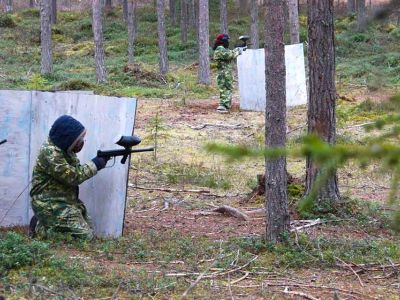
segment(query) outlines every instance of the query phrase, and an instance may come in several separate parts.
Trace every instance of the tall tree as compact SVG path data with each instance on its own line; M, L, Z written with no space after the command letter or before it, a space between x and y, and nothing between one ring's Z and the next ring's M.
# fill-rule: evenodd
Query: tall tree
M298 44L300 41L300 36L299 17L299 13L298 0L287 0L288 10L289 13L290 41L291 44Z
M160 60L159 64L160 68L160 73L165 75L168 71L168 67L167 46L167 42L165 24L165 11L164 0L157 0L157 24L159 44L160 56Z
M251 15L251 26L250 30L251 34L250 33L251 43L251 48L256 49L260 48L259 47L259 42L258 23L258 0L251 0L251 5L250 9Z
M308 35L309 45L308 50L309 72L309 89L308 112L308 133L317 135L329 143L334 144L336 140L336 113L335 108L336 100L335 77L335 56L333 6L333 0L308 0ZM337 176L336 171L328 175L327 181L318 188L318 192L316 200L318 204L329 205L335 204L339 199L339 192L338 187ZM306 169L306 194L309 194L313 186L318 175L323 171L308 157Z
M105 55L103 43L102 15L101 0L92 0L92 27L94 39L95 50L95 54L96 74L97 82L102 83L107 82L107 75L105 65Z
M105 0L105 9L110 10L112 7L112 0Z
M367 25L366 14L366 5L365 0L357 0L357 27L358 31L363 31L365 30Z
M29 7L32 8L34 7L35 1L33 0L29 0Z
M220 0L220 32L223 33L229 34L228 23L228 15L227 4L227 0Z
M169 0L169 8L171 24L174 26L176 26L177 22L176 7L176 0Z
M136 36L136 25L135 27L136 21L135 23L136 17L136 0L128 0L127 3L127 16L128 36L128 64L132 64L134 61L134 43Z
M356 0L347 0L347 11L348 15L354 14L356 11Z
M194 0L188 0L189 2L189 21L190 25L192 28L196 28L196 23L197 25L196 18L196 1Z
M188 5L187 0L181 0L180 5L181 3L181 16L180 20L181 36L181 41L183 42L187 42L188 34L189 21L188 14Z
M202 84L210 85L211 83L210 58L209 60L209 5L208 0L199 0L199 20L198 33L199 55L198 82Z
M53 69L52 54L52 50L51 27L51 0L41 0L40 5L41 32L41 74L44 75L52 73Z
M56 24L57 22L57 0L51 0L51 22L52 24Z
M5 3L5 12L8 13L12 13L13 11L13 0L6 0Z
M285 77L286 79L284 48L284 2L281 0L267 0L266 21L265 51L266 97L265 128L265 143L267 148L276 147L284 147L286 142L286 96ZM287 182L286 161L286 157L280 157L276 159L266 159L266 180L265 184L266 190L266 216L267 214L266 237L267 241L274 243L282 240L284 233L289 232L290 221L287 197Z

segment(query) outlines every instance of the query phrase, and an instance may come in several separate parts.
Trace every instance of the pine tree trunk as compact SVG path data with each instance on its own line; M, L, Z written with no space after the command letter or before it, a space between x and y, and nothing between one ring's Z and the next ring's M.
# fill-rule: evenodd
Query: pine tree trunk
M336 117L335 106L336 100L335 77L335 56L333 12L333 0L308 0L308 33L309 45L308 50L309 72L309 90L308 113L308 133L317 135L330 144L334 144L336 140ZM339 199L339 192L337 182L337 176L336 171L329 177L327 182L319 187L317 198L317 203L330 206L335 204ZM321 171L315 163L308 158L306 169L306 194L310 193L316 179Z
M251 35L251 48L254 49L258 49L259 47L259 42L258 23L258 0L251 0L251 29L250 27Z
M127 22L128 20L128 0L122 0L122 5L123 13L124 21Z
M208 0L199 0L199 24L198 28L199 32L198 36L199 52L199 60L198 79L198 83L203 84L210 85L211 83L210 58L209 60L209 9Z
M354 14L356 11L356 0L347 0L347 11L348 15Z
M289 16L290 30L290 40L291 44L298 44L300 41L300 34L299 19L299 15L298 0L287 0Z
M57 22L57 0L51 0L51 22L52 24L56 24Z
M239 0L239 17L242 16L242 17L246 15L248 11L248 4L249 0Z
M98 83L103 83L107 82L107 75L105 65L105 54L103 44L102 16L101 0L92 0L92 27L94 39L95 51L96 76Z
M105 0L105 9L110 10L112 7L112 0Z
M228 17L227 4L227 0L220 0L220 32L223 33L229 34L228 23Z
M6 13L13 13L13 0L6 0L5 2L6 6L5 4L5 9Z
M284 48L284 30L285 26L284 17L284 3L280 0L267 0L266 23L265 53L266 75L266 89L265 136L266 147L284 147L286 142L286 98L285 77L286 79ZM282 157L275 159L266 159L266 214L267 218L266 233L266 238L268 242L276 243L284 238L284 234L289 232L290 220L287 197L287 184L286 161L286 157Z
M361 32L366 30L367 23L366 20L366 7L365 0L357 0L357 30Z
M34 0L29 0L29 7L32 8L34 7L34 2L35 4Z
M195 0L188 0L189 2L189 21L190 25L192 28L196 28L196 11L195 4L196 6Z
M188 5L187 0L181 0L181 16L180 20L181 34L181 41L185 43L187 42L188 34L188 23L189 25L188 18Z
M130 64L134 63L134 43L136 36L135 24L136 14L136 0L128 0L127 3L127 16L128 36L128 64Z
M53 69L52 54L52 50L51 27L51 0L41 0L40 7L41 29L41 74L44 75L52 73Z
M165 75L168 71L168 67L167 46L166 32L165 25L165 17L164 12L165 14L164 0L157 0L157 13L158 27L157 25L159 42L160 56L160 73Z
M174 26L178 25L177 24L176 6L176 0L169 0L169 6L170 16L171 24Z

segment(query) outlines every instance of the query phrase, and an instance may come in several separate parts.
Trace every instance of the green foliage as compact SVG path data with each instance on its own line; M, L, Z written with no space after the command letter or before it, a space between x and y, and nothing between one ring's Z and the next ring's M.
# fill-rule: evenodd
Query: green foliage
M80 79L72 79L64 82L56 87L56 90L91 90L95 87L92 84L84 80Z
M15 22L11 16L12 15L6 14L0 14L0 28L11 28L16 27L16 23Z
M36 74L32 75L28 82L26 84L26 89L31 90L43 90L47 88L49 84L48 80L46 78L39 74Z
M6 271L13 269L19 268L37 263L50 255L49 246L48 244L43 242L37 241L31 241L19 234L14 232L9 232L7 233L0 233L0 274Z
M40 18L40 13L39 9L35 8L29 8L22 10L18 12L18 16L19 15L24 18Z

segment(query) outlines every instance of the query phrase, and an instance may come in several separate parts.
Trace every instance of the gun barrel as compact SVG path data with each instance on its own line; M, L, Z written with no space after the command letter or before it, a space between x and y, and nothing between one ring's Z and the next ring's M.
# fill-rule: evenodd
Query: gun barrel
M154 151L154 147L146 147L148 148L132 149L124 149L112 150L108 150L104 151L98 150L97 155L97 156L102 157L107 157L122 156L126 156L132 153Z
M7 142L7 139L2 140L0 141L0 145Z

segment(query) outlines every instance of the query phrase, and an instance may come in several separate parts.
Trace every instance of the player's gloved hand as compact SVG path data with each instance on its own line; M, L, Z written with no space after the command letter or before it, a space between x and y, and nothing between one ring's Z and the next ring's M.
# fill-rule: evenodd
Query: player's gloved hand
M97 170L101 170L101 169L105 168L105 167L107 163L110 158L111 157L100 157L96 156L96 157L92 159L93 163L96 165L97 169Z

